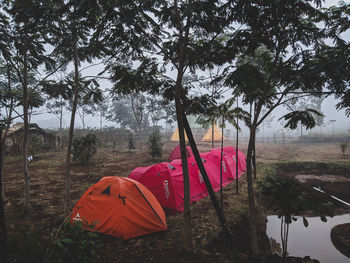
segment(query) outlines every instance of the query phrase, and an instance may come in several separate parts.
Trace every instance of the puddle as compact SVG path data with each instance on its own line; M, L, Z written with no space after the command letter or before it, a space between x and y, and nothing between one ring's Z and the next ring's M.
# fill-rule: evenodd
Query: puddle
M350 214L335 216L333 218L327 217L328 222L322 222L319 217L308 217L309 226L306 228L303 224L302 217L298 217L297 221L292 223L289 228L288 245L288 252L290 256L302 257L309 256L320 261L322 263L350 263L350 259L339 252L334 246L331 240L330 234L333 227L339 224L350 223ZM277 216L273 215L267 217L268 221L267 226L267 234L269 238L273 238L281 244L281 235L280 220Z
M300 175L296 175L295 178L301 182L304 183L310 180L317 180L325 182L333 182L331 183L338 182L342 183L349 182L350 182L350 178L344 177L345 176L333 175L312 175L302 174Z

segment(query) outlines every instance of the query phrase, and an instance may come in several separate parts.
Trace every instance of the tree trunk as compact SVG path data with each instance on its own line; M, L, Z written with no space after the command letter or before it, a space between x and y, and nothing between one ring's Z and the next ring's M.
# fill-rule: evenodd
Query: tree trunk
M62 127L63 113L63 109L61 105L60 108L61 106L60 111L60 119L59 134L60 142L59 146L62 148L63 148L63 144L62 139L63 138L62 133ZM61 101L62 103L62 99L61 97Z
M139 124L139 128L140 140L140 149L142 153L143 151L143 140L142 131L141 124Z
M101 133L103 131L102 128L103 116L102 109L100 112L100 129Z
M221 148L220 165L220 194L221 200L220 198L221 203L221 207L222 211L224 211L223 204L223 185L222 187L223 180L222 176L223 162L223 142L224 126L224 116L222 119L222 133L221 144Z
M192 244L192 239L190 209L190 186L188 166L187 155L186 151L185 138L184 128L182 114L182 107L180 97L181 99L181 91L182 87L181 86L182 72L183 66L180 72L178 72L178 75L175 90L175 98L176 114L178 125L179 136L181 157L183 173L184 195L184 248L190 248Z
M254 179L256 179L256 129L255 127L254 136L252 151L252 163L254 174ZM257 105L255 101L254 104L254 117L257 113Z
M238 176L238 165L239 161L238 152L238 143L239 135L238 128L236 130L236 191L237 195L239 193ZM238 118L237 116L236 123L238 127L238 119ZM237 98L237 109L238 107L238 96Z
M255 137L253 144L253 148L252 163L254 171L254 179L258 178L257 177L257 173L256 169L257 171L256 164L256 139Z
M186 117L183 117L184 126L194 156L200 172L202 176L207 189L209 195L223 230L223 232L228 241L228 242L232 242L231 236L232 236L230 232L226 226L226 222L222 211L216 198L215 193L213 189L201 159L198 149L194 140L193 135L187 120Z
M0 158L0 192L1 190L0 199L0 262L7 262L6 247L6 233L5 214L3 204L4 204L3 193L3 172L2 174L3 168L3 154L2 154L4 151L2 141L2 129L0 126L0 143L1 141L0 148L1 153Z
M22 161L24 176L25 185L24 196L24 206L27 210L30 206L30 177L28 167L27 153L28 135L29 130L28 115L28 97L27 74L27 52L25 51L24 55L23 74L23 111L24 129L23 133L22 156ZM26 51L27 40L26 37L24 41L25 49Z
M213 119L212 124L212 148L214 148L214 125L215 123Z
M70 172L71 164L71 154L73 138L74 128L75 116L77 108L78 101L79 83L79 65L77 49L77 41L75 35L74 38L75 41L74 46L74 93L73 104L72 108L70 125L69 130L68 140L68 144L66 156L66 165L65 188L65 197L64 204L65 216L68 216L70 213L71 197L70 199L71 183L71 176Z
M5 150L5 142L8 132L10 128L10 125L12 121L12 116L14 104L14 101L12 97L10 100L10 106L8 112L6 125L4 135L2 133L2 129L0 129L1 131L1 136L2 136L0 141L1 145L0 155L2 162L0 167L2 176L1 177L1 194L3 202L7 201L6 200L5 190L4 179L4 170ZM11 81L10 68L8 64L7 65L8 90L10 94L11 88Z
M256 217L255 200L253 187L252 170L252 153L254 144L256 127L253 124L250 129L250 136L247 153L247 178L248 188L249 210L249 224L250 246L250 251L253 258L254 260L258 255L259 251L258 250L257 235L256 226L256 222L257 218Z

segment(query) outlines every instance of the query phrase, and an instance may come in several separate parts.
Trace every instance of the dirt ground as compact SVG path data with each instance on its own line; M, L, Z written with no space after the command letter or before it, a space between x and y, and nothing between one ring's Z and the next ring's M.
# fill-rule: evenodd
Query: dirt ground
M229 226L233 230L236 250L227 252L228 248L220 240L221 229L214 210L208 197L201 200L191 206L193 245L192 249L184 250L182 244L183 214L167 216L168 231L154 234L125 241L106 236L101 237L104 244L95 257L95 262L195 262L248 262L248 242L246 216L248 211L246 182L244 176L239 182L240 193L236 195L234 183L224 187L224 213ZM31 182L31 211L22 210L24 183L20 157L6 157L4 179L6 196L8 200L6 207L6 217L8 236L10 237L24 231L35 233L44 239L49 237L54 228L59 226L63 220L63 202L64 190L65 154L64 150L36 154L29 167ZM83 167L76 164L72 164L72 207L86 190L104 176L127 176L135 168L139 166L145 166L160 162L166 161L176 144L171 142L165 142L162 159L152 160L146 151L142 153L138 151L128 152L125 148L114 152L108 147L99 149L95 165L88 171L87 167ZM338 144L257 144L257 164L279 161L311 161L334 162L350 162L350 154L343 156ZM202 152L210 150L212 144L200 144L198 149ZM247 143L242 142L239 147L245 154ZM226 141L224 146L235 145L233 141ZM340 184L337 189L343 187L345 192L344 182ZM219 147L219 142L214 146Z

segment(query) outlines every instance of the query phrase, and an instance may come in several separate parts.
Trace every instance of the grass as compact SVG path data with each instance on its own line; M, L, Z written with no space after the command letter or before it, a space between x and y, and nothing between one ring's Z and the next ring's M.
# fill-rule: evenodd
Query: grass
M248 239L247 234L248 196L244 174L239 181L239 194L235 194L235 184L230 184L224 188L224 213L229 226L238 242L234 248L225 246L221 234L221 228L214 209L208 196L191 206L191 212L193 236L193 247L188 252L182 248L183 225L183 214L167 216L168 231L125 241L102 235L102 240L105 246L98 251L95 262L141 262L151 258L174 262L168 257L172 256L173 260L194 261L199 258L206 262L222 262L226 260L234 262L245 262L247 258ZM21 156L11 157L6 157L5 170L5 184L8 197L12 204L6 211L9 237L21 236L20 225L29 225L27 236L31 233L34 239L39 238L40 244L44 244L52 227L56 227L63 221L63 208L65 161L65 150L56 152L47 152L36 155L37 159L30 164L30 173L32 180L32 209L28 212L22 210L20 205L23 200L23 181L21 169ZM286 170L293 172L304 171L311 171L319 168L324 172L335 174L343 174L350 169L350 163L348 157L343 157L338 145L322 144L324 145L257 144L258 177L280 173ZM155 161L151 159L146 151L142 153L135 151L130 153L126 150L113 153L111 149L107 147L100 148L97 157L96 165L91 167L89 177L86 168L75 164L72 165L72 207L88 188L104 176L127 176L135 168L139 166L146 166L159 162L166 161L176 144L166 143L163 157ZM204 144L199 146L201 152L209 150L210 146ZM142 240L142 245L135 247L137 240ZM247 144L242 143L240 147L244 152ZM220 195L218 191L215 196L220 200ZM233 141L226 144L233 145Z

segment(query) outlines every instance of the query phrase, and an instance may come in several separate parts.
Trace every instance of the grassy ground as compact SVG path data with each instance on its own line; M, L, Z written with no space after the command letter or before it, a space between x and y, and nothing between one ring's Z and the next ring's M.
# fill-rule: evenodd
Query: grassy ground
M233 249L224 243L220 233L221 229L214 210L208 197L191 206L193 245L191 250L183 250L182 244L183 214L167 216L168 231L154 234L125 241L103 235L99 237L104 245L93 258L95 262L190 262L248 262L247 201L246 181L243 175L239 183L240 193L236 195L233 183L224 188L224 213L229 226L233 231L235 243ZM50 233L63 222L63 206L65 159L65 154L63 150L37 154L29 168L31 179L31 203L32 207L28 212L22 209L24 183L20 158L16 157L6 158L4 179L8 201L6 208L6 216L8 236L11 241L9 251L17 262L39 262L37 258L44 259L41 255L50 242ZM175 144L170 142L165 142L163 158L155 160L151 159L147 152L142 153L137 151L129 152L124 148L114 152L110 148L106 147L99 149L95 166L88 171L86 167L73 164L72 169L72 206L76 203L82 194L93 184L104 176L127 176L135 168L139 166L145 166L167 160ZM338 144L257 144L257 159L258 165L279 161L344 162L349 162L350 155L342 155ZM201 152L207 151L211 148L211 144L203 144L198 146ZM242 143L240 147L245 153L247 143ZM21 248L16 247L19 241L22 245ZM233 145L233 142L226 142L225 145Z

